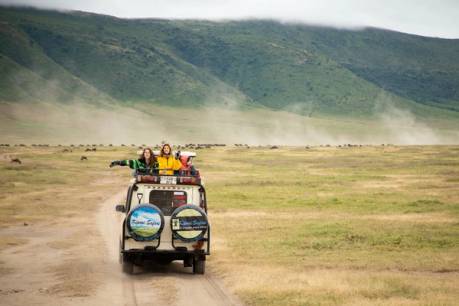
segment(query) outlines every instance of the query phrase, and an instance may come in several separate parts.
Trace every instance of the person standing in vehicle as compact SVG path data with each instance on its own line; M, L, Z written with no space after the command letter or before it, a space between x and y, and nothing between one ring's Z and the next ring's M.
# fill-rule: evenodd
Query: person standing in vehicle
M191 156L183 155L179 157L182 164L182 168L180 170L181 175L189 175L193 176L197 175L197 172L193 164L193 157Z
M182 167L182 163L172 155L172 150L170 145L168 144L164 144L161 149L160 154L157 158L158 163L159 167L159 174L162 175L173 175L174 171L178 171Z
M135 170L139 170L143 172L155 172L158 168L158 162L151 149L149 148L145 148L140 156L137 160L116 160L111 162L110 167L117 166L130 166L128 167Z

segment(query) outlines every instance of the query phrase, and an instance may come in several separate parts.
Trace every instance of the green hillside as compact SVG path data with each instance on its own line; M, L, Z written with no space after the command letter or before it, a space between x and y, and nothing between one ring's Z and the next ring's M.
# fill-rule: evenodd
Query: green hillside
M418 102L456 110L459 110L459 60L459 40L435 39L375 29L370 29L361 32L343 31L324 29L316 29L314 33L314 41L317 49L333 59L357 75L393 93Z
M382 100L424 116L437 115L451 117L459 116L459 40L448 40L422 37L381 30L347 31L301 25L290 25L269 21L212 22L204 21L179 21L148 19L130 20L78 12L69 13L2 7L0 11L0 100L11 101L56 99L64 102L75 98L95 101L103 98L117 100L125 103L148 102L166 105L183 105L192 106L233 101L276 109L283 109L309 116L320 115L366 117L374 114Z

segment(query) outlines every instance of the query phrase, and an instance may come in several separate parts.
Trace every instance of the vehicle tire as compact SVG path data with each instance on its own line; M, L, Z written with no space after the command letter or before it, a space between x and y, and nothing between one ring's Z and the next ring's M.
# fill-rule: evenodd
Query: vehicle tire
M209 225L207 215L203 209L195 205L188 204L183 206L176 208L171 215L170 224L174 240L175 238L184 242L193 242L201 240L205 235L209 229Z
M133 274L134 270L134 263L124 254L123 253L122 264L122 271L127 274Z
M120 239L119 246L119 263L121 264L123 263L123 259L124 257L122 251L125 251L122 248L122 243Z
M205 260L203 260L195 259L193 263L193 273L196 274L204 274L205 272Z
M126 220L126 224L128 232L133 239L137 241L150 241L158 239L160 236L164 226L164 215L161 210L161 209L154 205L149 203L147 204L141 204L132 209L127 216Z

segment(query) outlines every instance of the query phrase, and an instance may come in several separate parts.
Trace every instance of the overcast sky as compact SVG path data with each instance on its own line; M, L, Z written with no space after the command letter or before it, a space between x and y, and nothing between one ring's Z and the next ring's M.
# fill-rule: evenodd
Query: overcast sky
M459 0L332 0L197 0L53 0L0 0L0 4L8 4L29 5L45 8L79 10L111 15L119 17L137 18L141 17L211 19L211 20L257 18L268 18L288 22L300 22L319 25L328 25L336 27L355 28L370 26L429 36L451 38L459 38Z

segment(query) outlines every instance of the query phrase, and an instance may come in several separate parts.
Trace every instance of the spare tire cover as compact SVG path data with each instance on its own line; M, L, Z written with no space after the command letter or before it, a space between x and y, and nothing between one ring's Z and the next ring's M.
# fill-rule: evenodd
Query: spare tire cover
M164 226L164 216L160 209L156 206L152 204L141 204L130 212L127 218L127 222L126 222L128 231L134 240L139 241L148 241L156 239L160 236Z
M199 207L194 205L185 205L178 208L172 213L171 218L171 228L174 238L181 240L185 242L191 242L199 240L205 235L208 229L208 222L206 213Z

